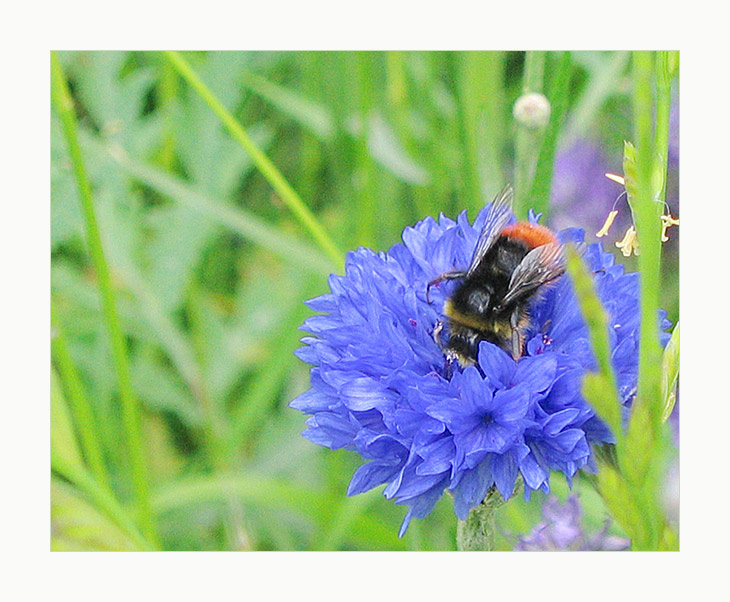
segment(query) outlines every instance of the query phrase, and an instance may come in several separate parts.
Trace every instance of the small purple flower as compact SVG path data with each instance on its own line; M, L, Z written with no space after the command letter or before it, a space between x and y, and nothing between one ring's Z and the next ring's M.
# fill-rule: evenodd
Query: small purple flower
M577 496L572 494L562 506L555 497L548 498L543 505L542 512L543 521L533 529L529 535L521 539L515 546L515 550L520 551L586 551L590 550L617 551L628 550L630 546L630 540L608 535L609 524L607 522L602 530L590 537L586 536L581 525L582 511Z
M545 289L532 305L530 326L525 333L525 355L516 362L497 345L481 342L477 365L462 369L457 365L447 372L443 353L433 339L434 326L445 319L442 306L455 284L449 281L431 289L431 302L426 301L426 285L439 274L468 265L485 215L484 209L471 226L463 212L456 221L441 215L438 221L428 218L403 232L403 241L384 254L361 248L347 255L345 276L329 276L331 292L307 302L319 314L306 320L302 328L313 335L301 339L307 345L296 352L299 358L312 365L311 388L290 404L309 415L304 436L321 446L354 450L366 461L354 474L347 493L352 496L385 483L384 496L409 507L400 532L402 536L411 519L426 517L446 489L453 495L455 513L462 521L493 486L507 500L513 493L518 474L523 478L526 496L537 489L548 492L551 471L561 472L569 482L579 469L595 469L590 443L613 442L613 435L581 396L582 374L595 367L587 330L567 275ZM611 350L622 403L629 406L635 392L638 361L638 276L629 274L596 244L588 246L583 258L593 273L597 290L611 319ZM558 234L562 242L583 240L583 231L568 230Z

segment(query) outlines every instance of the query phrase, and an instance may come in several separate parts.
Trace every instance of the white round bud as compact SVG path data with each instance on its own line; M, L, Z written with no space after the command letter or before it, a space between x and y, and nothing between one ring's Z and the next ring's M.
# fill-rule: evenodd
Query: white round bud
M550 103L543 94L534 92L525 94L519 97L515 103L513 109L513 115L518 123L529 129L541 129L546 127L549 122L551 110Z

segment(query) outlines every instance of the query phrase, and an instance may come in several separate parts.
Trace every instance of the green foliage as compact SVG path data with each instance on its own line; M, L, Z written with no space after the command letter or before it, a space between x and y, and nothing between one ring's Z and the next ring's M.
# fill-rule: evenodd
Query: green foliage
M525 205L548 211L554 158L562 145L602 127L619 141L633 136L624 126L628 53L530 53L506 52L193 52L64 52L54 56L51 132L51 277L53 308L51 415L52 419L52 549L167 549L450 550L456 547L456 520L447 495L425 521L414 521L403 540L396 537L405 510L375 492L347 499L347 481L360 462L353 453L322 450L301 437L303 418L286 404L308 387L308 369L293 355L302 333L296 329L310 313L301 301L326 292L328 274L342 271L343 251L365 244L381 251L398 242L402 228L427 215L474 213L522 168ZM621 466L598 473L598 495L588 479L577 482L589 526L601 526L608 512L618 523L614 528L657 546L676 547L676 534L660 521L646 522L646 513L657 511L656 493L669 447L652 411L643 416L649 435L629 430ZM542 135L517 145L512 106L525 86L542 89L552 104L551 120ZM540 519L541 493L528 502L515 498L496 511L497 549L508 549ZM612 377L604 357L601 371L585 381L586 394L609 423L617 424ZM670 412L678 367L675 342L666 349L661 414ZM677 68L672 53L661 59L670 81ZM600 331L600 312L588 308L596 334ZM627 456L643 446L655 450L627 462ZM639 186L646 186L642 157L637 156ZM558 496L567 496L567 486L555 481ZM667 157L658 136L655 154ZM596 339L599 356L608 348Z
M662 361L662 381L661 398L663 401L662 422L666 421L672 412L676 402L676 388L679 375L679 323L678 321L673 330L671 338L664 350Z

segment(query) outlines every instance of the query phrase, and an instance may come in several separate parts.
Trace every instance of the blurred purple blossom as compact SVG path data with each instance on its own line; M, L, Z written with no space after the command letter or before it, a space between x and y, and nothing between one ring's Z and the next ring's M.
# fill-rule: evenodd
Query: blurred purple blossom
M556 156L552 182L551 205L553 209L552 226L558 230L571 227L580 227L589 232L598 231L614 205L619 213L611 230L615 233L622 233L630 226L631 217L625 199L616 202L623 190L620 185L607 179L605 173L622 174L622 148L606 149L595 139L586 138L578 140L569 146L561 148ZM677 214L679 187L679 102L675 99L671 106L668 157L667 192L666 199L674 215Z
M581 524L582 510L576 495L571 495L562 506L555 497L548 498L544 504L542 510L543 521L533 529L529 535L521 539L514 548L518 551L555 551L559 550L574 551L617 551L628 550L630 546L629 540L608 534L609 525L608 521L600 531L590 537L585 534Z
M553 210L552 226L557 229L581 227L590 232L598 231L622 190L622 186L605 178L605 172L621 173L621 157L610 159L599 144L593 141L585 139L578 141L570 147L560 151L555 160L552 188L551 203ZM630 215L628 211L623 211L624 207L618 207L620 212L615 224L616 231L625 230L630 222Z

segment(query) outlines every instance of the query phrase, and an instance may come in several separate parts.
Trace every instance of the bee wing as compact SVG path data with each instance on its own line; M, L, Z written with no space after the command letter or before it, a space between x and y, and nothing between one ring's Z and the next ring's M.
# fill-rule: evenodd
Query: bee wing
M532 250L526 255L514 271L511 278L509 288L500 305L503 307L525 295L530 294L540 286L558 278L565 270L565 257L562 246L557 243L548 243Z
M508 184L497 195L491 205L486 216L485 221L476 244L475 250L467 272L467 277L471 275L484 257L508 222L512 211L513 191L512 187Z

